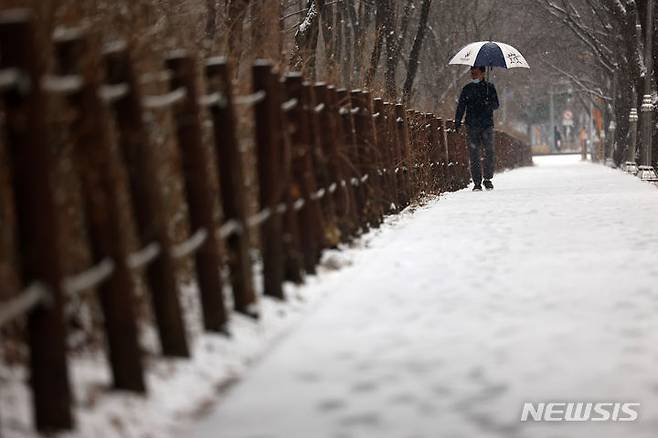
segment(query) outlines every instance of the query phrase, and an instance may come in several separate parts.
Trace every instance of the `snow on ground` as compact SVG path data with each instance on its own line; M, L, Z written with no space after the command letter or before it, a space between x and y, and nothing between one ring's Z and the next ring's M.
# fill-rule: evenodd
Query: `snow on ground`
M324 296L280 344L258 361L199 424L190 424L185 435L194 438L478 438L497 437L568 438L655 437L658 418L658 189L618 171L578 161L578 157L548 157L535 160L538 166L498 175L495 192L449 194L418 209L413 216L393 219L367 239L367 248L348 252L351 265L303 289ZM640 419L633 423L520 423L519 418L524 401L640 402Z
M249 318L233 314L230 328L231 338L218 335L203 334L197 288L190 285L183 288L182 297L188 331L193 347L193 358L189 360L165 359L153 354L158 350L153 327L144 327L142 343L150 353L146 358L148 397L109 391L111 381L108 367L104 355L97 353L82 353L70 358L70 374L75 397L75 414L77 425L75 432L60 434L58 438L177 438L181 436L183 426L198 420L216 401L217 395L233 384L253 362L273 348L288 331L292 330L301 317L320 301L322 290L313 286L323 280L323 275L350 261L340 252L332 252L331 264L320 268L318 277L309 277L303 290L292 285L286 285L288 301L284 303L266 298L260 301L261 318L257 322ZM24 367L10 367L0 362L0 438L35 438L39 436L34 432L26 373Z
M536 158L539 166L497 175L495 192L448 194L420 208L388 219L385 225L344 250L327 254L324 268L301 289L288 285L289 302L282 304L265 298L261 303L263 318L258 323L234 316L232 339L201 334L195 288L186 288L183 295L194 352L193 361L148 358L149 398L108 392L108 370L102 355L78 356L72 362L78 429L64 438L180 438L328 438L476 438L499 437L566 438L649 437L658 426L658 377L651 373L658 363L657 320L653 314L658 311L658 226L658 190L631 177L597 165L579 163L577 157ZM523 401L564 401L641 401L640 421L632 424L522 424L518 421ZM0 364L0 435L4 438L33 438L28 397L23 371ZM154 344L152 333L146 333L147 345Z

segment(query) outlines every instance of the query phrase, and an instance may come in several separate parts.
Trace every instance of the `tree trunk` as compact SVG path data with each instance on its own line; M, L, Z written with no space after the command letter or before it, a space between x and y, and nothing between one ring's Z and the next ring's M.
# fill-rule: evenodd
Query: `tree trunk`
M340 63L344 61L343 58L344 25L343 20L343 6L339 3L335 9L334 33L335 38L334 43L334 59L336 64L334 74L336 75L335 79L337 84L338 82L339 84L338 71Z
M350 0L342 0L341 11L343 27L344 47L343 49L344 57L342 68L343 68L343 84L347 89L351 88L352 82L353 67L352 64L352 49L353 45L352 43L354 36L354 29L350 19L349 6L347 3Z
M321 20L323 39L325 48L325 52L327 73L327 81L335 81L336 63L336 42L334 37L334 33L336 29L335 22L335 7L334 3L325 3L321 10Z
M252 21L251 25L252 29L252 53L255 58L260 58L278 60L281 35L280 31L281 13L281 4L280 0L252 0L251 5L251 9Z
M206 37L211 40L214 39L216 33L217 23L216 16L217 18L217 5L216 0L206 0L206 15L207 13L206 22L206 30L205 28Z
M422 46L427 27L428 18L431 5L431 0L423 0L421 10L421 17L409 60L407 76L405 82L403 90L403 101L406 105L409 101L415 78L420 60L419 59Z
M315 79L316 52L319 34L320 11L324 6L324 0L311 0L308 7L306 15L295 34L295 39L296 45L293 51L290 62L291 66L294 70L299 71L312 80Z
M351 82L359 82L360 80L363 47L362 28L362 22L360 22L357 12L354 6L354 0L346 0L346 5L350 21L352 32L353 53L351 66L352 70L351 77Z
M376 0L376 37L372 52L368 71L367 72L365 80L365 88L369 89L376 75L377 69L378 68L386 30L385 25L385 18L388 0Z
M397 44L395 18L395 9L391 0L386 0L386 5L384 19L384 29L386 44L386 54L385 89L385 98L391 101L395 101L397 97L396 72L397 66L399 62L399 52L397 52Z
M243 47L243 24L249 8L249 0L226 0L228 4L227 7L228 12L227 17L228 47L229 59L235 75L239 74L239 65Z

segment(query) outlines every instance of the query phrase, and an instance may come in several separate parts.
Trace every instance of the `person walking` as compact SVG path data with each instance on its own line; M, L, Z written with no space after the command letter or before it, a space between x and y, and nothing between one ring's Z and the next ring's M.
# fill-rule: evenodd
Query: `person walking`
M561 151L562 140L562 136L560 130L557 126L554 126L555 149L556 153Z
M493 190L494 187L492 181L495 168L494 149L494 131L493 112L499 108L499 103L495 85L485 80L485 67L471 67L470 73L472 81L462 89L457 108L455 119L455 127L458 133L465 113L465 122L467 130L470 160L471 175L474 185L473 191L482 191L482 183L487 190ZM484 182L482 172L480 155L483 148L485 153L484 162Z

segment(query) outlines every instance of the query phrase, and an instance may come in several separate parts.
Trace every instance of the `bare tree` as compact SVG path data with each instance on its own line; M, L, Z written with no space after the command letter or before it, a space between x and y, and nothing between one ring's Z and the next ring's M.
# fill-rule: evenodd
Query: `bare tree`
M407 77L403 89L403 102L408 103L410 98L413 85L420 60L419 58L426 32L429 14L432 1L430 0L423 0L421 10L421 16L419 25L409 59Z
M300 24L295 34L295 47L291 56L290 64L293 69L304 73L314 80L316 72L315 68L316 62L316 51L318 40L321 14L320 12L324 6L324 0L309 0L309 2L304 20Z

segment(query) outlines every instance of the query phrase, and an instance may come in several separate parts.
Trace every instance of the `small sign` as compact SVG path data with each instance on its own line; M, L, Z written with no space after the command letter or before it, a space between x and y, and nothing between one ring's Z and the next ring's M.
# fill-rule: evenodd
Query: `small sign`
M570 126L570 127L574 126L573 114L570 110L566 110L563 112L563 116L562 125L565 126Z

